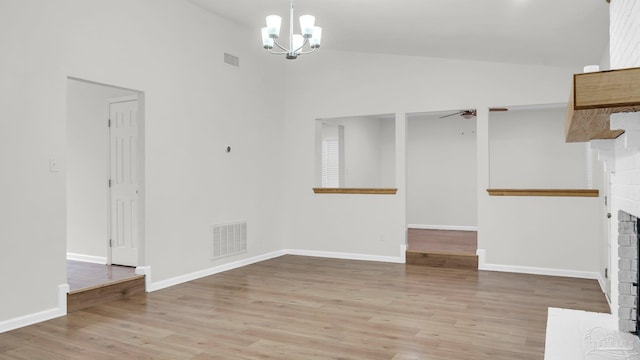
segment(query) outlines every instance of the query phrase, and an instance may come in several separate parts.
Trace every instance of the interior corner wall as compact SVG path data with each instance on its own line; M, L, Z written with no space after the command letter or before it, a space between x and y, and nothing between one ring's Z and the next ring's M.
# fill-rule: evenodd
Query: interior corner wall
M572 75L577 69L478 62L388 55L338 52L324 50L288 65L286 95L288 103L285 115L285 148L296 150L284 154L288 165L286 174L285 215L289 222L285 232L287 248L374 255L399 256L400 246L406 243L406 218L400 215L406 211L407 185L402 180L397 182L397 195L334 195L314 194L311 190L314 183L314 119L384 113L413 113L472 108L478 109L477 214L479 248L486 250L487 260L497 264L525 267L541 267L590 272L596 271L598 265L591 263L597 255L591 251L583 258L554 256L549 260L548 251L567 254L574 250L582 235L589 235L592 229L586 220L597 207L597 200L571 199L491 199L485 190L489 187L488 107L500 106L552 104L566 102ZM399 161L396 166L396 179L406 179L406 129L396 135L396 149ZM579 226L584 233L575 234L570 228L548 237L550 230L558 230L562 217L551 217L551 213L559 207L566 211L572 225ZM299 81L310 73L317 75L304 91L299 91ZM503 232L505 214L511 220L510 229L520 229L518 233ZM590 234L588 246L596 247ZM520 236L524 229L532 236ZM532 220L539 215L543 216L539 222ZM532 210L521 212L530 205Z
M410 114L407 133L407 224L435 227L477 227L477 188L476 123L475 118L465 119L459 116L440 118L441 114Z
M282 154L290 150L283 145L284 113L283 58L267 55L256 43L256 34L185 1L162 0L104 1L63 0L52 2L33 0L7 0L0 2L0 41L3 51L0 61L0 106L3 110L3 130L0 134L0 158L12 176L0 176L0 238L5 239L0 257L0 281L4 286L0 323L58 307L58 285L66 283L66 179L68 175L66 160L66 84L68 76L145 92L146 258L143 265L150 266L153 283L231 262L265 254L284 248L282 199L284 165ZM211 225L245 219L248 224L248 250L245 254L216 261L211 260ZM240 57L240 67L224 64L224 52ZM49 172L49 159L56 159L60 171Z

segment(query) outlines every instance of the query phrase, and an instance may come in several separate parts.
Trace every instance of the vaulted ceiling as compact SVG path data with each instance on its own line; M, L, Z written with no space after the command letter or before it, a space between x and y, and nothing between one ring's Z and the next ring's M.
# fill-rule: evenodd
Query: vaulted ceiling
M417 56L466 59L500 62L581 67L588 64L599 63L608 43L609 21L609 5L603 0L295 0L296 17L308 13L316 16L316 23L323 27L323 41L322 48L346 51L398 54ZM266 15L277 14L283 17L283 31L288 31L288 16L289 0L188 0L256 32L256 47L261 45L259 32ZM299 32L296 18L295 32Z

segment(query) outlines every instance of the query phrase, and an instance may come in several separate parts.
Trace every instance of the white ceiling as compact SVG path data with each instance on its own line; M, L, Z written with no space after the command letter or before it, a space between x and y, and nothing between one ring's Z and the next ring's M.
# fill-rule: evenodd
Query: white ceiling
M599 63L608 42L609 18L609 5L603 0L295 0L296 15L295 32L299 32L297 16L309 13L316 16L316 23L323 28L323 41L321 49L410 55L418 56L467 59L529 64L580 66ZM256 32L256 47L261 45L259 32L266 15L275 14L283 17L283 31L288 33L288 14L289 0L188 0Z

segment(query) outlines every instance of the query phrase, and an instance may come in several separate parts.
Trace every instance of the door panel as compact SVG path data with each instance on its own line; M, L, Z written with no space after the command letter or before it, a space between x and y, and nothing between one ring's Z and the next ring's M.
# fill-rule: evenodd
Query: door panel
M137 115L138 105L137 101L110 103L110 174L111 178L110 197L110 224L111 246L111 263L121 265L136 266L138 255L138 166L137 162L138 140L138 122Z

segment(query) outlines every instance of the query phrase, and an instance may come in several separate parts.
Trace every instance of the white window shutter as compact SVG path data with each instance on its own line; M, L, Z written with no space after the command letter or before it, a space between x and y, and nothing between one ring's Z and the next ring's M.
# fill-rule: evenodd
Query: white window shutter
M339 188L339 170L340 166L339 161L339 143L337 138L327 138L322 141L322 187L331 188Z

